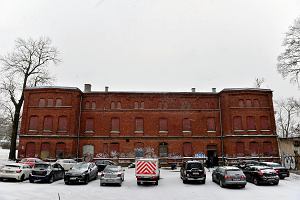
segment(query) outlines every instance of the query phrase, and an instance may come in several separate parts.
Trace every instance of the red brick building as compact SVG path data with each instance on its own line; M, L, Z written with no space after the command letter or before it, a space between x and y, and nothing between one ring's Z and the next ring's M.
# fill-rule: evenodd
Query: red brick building
M272 91L268 89L225 89L219 92L214 89L210 92L196 92L194 88L189 92L112 92L107 89L101 92L91 91L91 86L87 84L83 93L79 88L61 87L26 88L20 135L19 148L19 158L36 156L43 158L72 157L81 157L88 152L97 157L110 156L131 157L137 154L151 153L160 157L177 156L187 157L202 153L209 157L216 156L220 157L255 156L278 156L278 147L275 126L274 112L272 98Z

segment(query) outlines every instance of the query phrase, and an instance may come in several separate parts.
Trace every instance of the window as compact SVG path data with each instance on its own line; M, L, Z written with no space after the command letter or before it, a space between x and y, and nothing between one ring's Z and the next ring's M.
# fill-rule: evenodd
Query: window
M41 150L40 155L41 159L45 159L50 157L50 152L49 154L50 150L50 144L47 142L43 142L41 145Z
M111 132L114 132L119 133L120 131L120 122L119 118L112 118L111 123Z
M111 109L115 109L116 107L115 102L111 102Z
M134 102L134 109L138 109L139 105L138 107L138 102Z
M247 116L247 130L250 131L248 130L252 131L255 131L256 130L255 117L253 116Z
M168 157L168 144L164 142L163 142L159 144L159 156L162 157Z
M158 109L162 109L162 102L159 102L158 105Z
M144 144L142 142L138 142L134 144L135 148L134 151L135 149L135 157L144 157Z
M62 106L62 99L61 98L57 98L56 101L56 107L58 107Z
M90 118L86 119L85 133L86 132L94 132L94 119L93 118Z
M246 102L246 107L252 107L252 103L251 99L247 99Z
M110 153L111 157L117 157L119 152L119 143L111 143L110 146Z
M270 125L269 120L267 116L261 116L260 119L260 129L263 130L270 130Z
M121 109L121 102L117 102L117 109Z
M234 116L233 119L233 127L234 131L242 131L243 130L242 121L242 117L240 116Z
M143 118L136 118L135 121L135 131L138 132L143 132L144 131L144 127L142 126L144 126L143 121L144 123Z
M239 99L239 103L238 101L239 107L244 107L244 100L243 99Z
M270 142L263 142L263 154L266 156L271 156L273 151L272 147L272 143Z
M186 143L183 143L183 156L185 157L189 157L193 156L192 149L192 143L188 142L184 142Z
M47 106L49 107L53 107L54 105L54 100L52 99L48 99L47 102Z
M46 103L45 99L44 98L40 98L42 99L39 99L39 107L45 107Z
M103 152L104 154L108 154L108 144L107 143L103 143Z
M25 157L30 158L35 157L35 144L34 142L30 142L26 144L25 155Z
M162 132L167 132L168 130L168 123L166 118L161 118L159 121L159 131Z
M94 100L91 105L91 107L94 111L96 108L96 102Z
M236 145L236 152L237 156L244 156L245 146L243 142L237 142Z
M93 156L94 154L94 145L89 145L91 144L87 145L84 145L83 148L83 155L86 155L84 156L89 155Z
M207 118L207 131L210 132L215 132L216 131L215 118Z
M140 108L143 109L144 109L144 102L141 102Z
M87 101L85 103L85 109L89 109L90 107L90 103L91 102Z
M52 130L53 124L53 117L51 116L46 116L44 119L44 129L42 130L49 132L53 131Z
M38 117L36 116L31 116L29 122L29 130L32 131L37 131L38 129Z
M182 127L183 132L191 132L191 120L187 118L185 118L184 120L183 118Z
M58 119L58 131L62 132L66 132L67 130L67 117L65 116L60 116Z
M66 144L62 142L58 142L56 145L56 158L64 158L66 146Z
M250 142L250 143L249 147L251 156L255 156L258 155L259 149L259 144L256 142Z
M254 107L260 107L259 100L258 99L254 99L253 101Z

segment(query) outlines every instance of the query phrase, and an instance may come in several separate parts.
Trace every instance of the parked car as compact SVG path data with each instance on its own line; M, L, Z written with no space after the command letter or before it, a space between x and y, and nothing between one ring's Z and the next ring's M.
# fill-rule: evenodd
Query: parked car
M186 183L190 181L199 181L204 184L206 179L206 175L205 170L203 165L200 161L192 160L190 161L184 161L180 170L180 174L181 178L183 181L183 183Z
M112 161L108 160L96 160L95 163L98 169L98 172L102 172L105 168L107 165L118 165Z
M128 168L135 168L135 163L130 163L128 166Z
M0 179L1 181L5 179L13 179L19 181L23 181L29 178L30 172L31 174L32 169L29 165L20 163L11 163L13 164L8 164L3 167L0 171Z
M274 169L264 166L247 166L243 171L246 177L246 180L255 184L255 185L264 184L278 185L279 181L279 177Z
M159 160L156 158L136 158L135 166L135 174L137 182L137 185L139 185L147 183L151 183L157 185L160 178Z
M66 171L70 170L77 162L75 160L71 159L59 159L55 162L58 163L64 168L65 172Z
M65 171L61 165L57 163L37 163L32 170L32 172L29 177L29 179L30 183L34 183L36 181L46 182L51 183L54 181L59 180L64 178L64 171Z
M108 164L102 172L100 178L100 185L103 186L105 184L119 184L117 185L121 186L123 181L124 181L124 171L121 166L109 165Z
M245 174L244 174L242 170L236 167L233 167L226 166L222 167L217 167L212 173L212 181L218 183L221 187L230 186L238 186L242 188L244 188L247 183Z
M278 163L272 162L260 162L259 164L263 166L267 166L273 168L277 173L280 179L284 179L285 177L289 177L290 174L288 169L284 167Z
M64 180L65 184L67 185L71 183L79 183L81 182L85 184L88 184L89 181L94 179L94 180L98 178L98 169L94 162L80 162L78 163L76 163L69 171L65 173Z
M45 162L38 158L23 158L19 163L27 164L28 165L32 168L34 167L36 163L41 163Z
M237 165L238 168L242 169L242 170L248 166L259 165L259 161L253 160L241 160L243 161L239 161Z

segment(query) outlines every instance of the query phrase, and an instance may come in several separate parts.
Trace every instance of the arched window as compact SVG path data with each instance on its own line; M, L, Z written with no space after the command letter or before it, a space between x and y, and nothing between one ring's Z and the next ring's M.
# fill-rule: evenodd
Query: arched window
M45 99L44 98L40 98L42 99L39 99L39 107L45 107L46 103Z
M238 103L239 107L244 107L244 100L243 99L239 99Z
M121 102L117 102L117 109L121 109Z
M62 105L62 99L61 98L57 98L56 101L56 107L61 107Z
M139 107L137 100L135 103L134 101L134 109L138 109Z
M249 147L251 156L255 156L258 155L259 151L259 144L256 142L250 142L250 143Z
M254 107L260 107L260 104L258 99L254 99L253 101Z
M246 107L252 107L252 103L251 99L246 99Z
M111 103L111 109L115 109L116 107L115 102L113 100Z
M53 126L53 117L51 116L45 116L44 121L44 126L43 130L48 132L52 132Z
M64 158L65 154L66 144L62 142L58 142L56 145L56 158Z
M87 101L85 103L85 109L89 109L90 107L90 103L91 102Z
M67 130L68 123L67 122L67 117L65 116L60 116L58 119L58 131L62 132L66 132Z
M185 157L189 157L193 156L192 145L193 144L189 142L185 142L184 144L183 142L183 156Z
M25 153L26 156L24 157L30 158L35 157L35 144L34 142L30 142L26 144L26 148Z
M96 103L97 102L93 101L91 107L94 111L96 108Z
M272 143L267 141L265 142L263 142L263 154L266 156L271 156L273 152Z
M37 131L38 129L38 117L36 116L31 116L29 122L29 131Z
M47 142L43 142L41 145L41 149L40 156L42 160L43 160L50 157L50 144Z
M142 100L140 108L143 109L144 109L144 102Z
M54 100L51 98L47 100L47 106L49 107L53 107L54 105Z
M245 147L244 142L237 142L236 145L236 152L237 156L244 156L245 151Z

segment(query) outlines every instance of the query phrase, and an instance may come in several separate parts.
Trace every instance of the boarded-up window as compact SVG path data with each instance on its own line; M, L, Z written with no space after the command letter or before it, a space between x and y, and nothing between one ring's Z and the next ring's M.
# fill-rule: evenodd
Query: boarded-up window
M41 153L40 155L42 160L43 160L50 157L50 144L46 142L43 142L41 145Z
M89 109L90 107L90 103L91 102L87 101L85 103L85 109Z
M56 158L64 158L66 146L66 144L62 142L60 142L56 144Z
M134 102L134 109L138 109L138 102Z
M254 107L260 107L259 100L258 99L254 99L253 101Z
M111 102L111 109L115 109L116 107L115 102Z
M272 143L270 142L263 142L263 154L266 156L271 156L273 153Z
M121 109L121 102L117 102L117 109Z
M189 157L193 156L192 147L192 143L188 142L184 143L183 144L183 156L188 157Z
M144 128L144 123L142 122L144 122L143 118L136 118L135 121L135 131L139 131L143 132Z
M233 127L235 131L239 130L243 130L242 121L242 117L240 116L234 116L233 119Z
M96 103L97 102L93 101L91 107L92 109L96 109Z
M250 142L249 148L250 150L250 154L253 156L258 155L259 149L259 144L256 142Z
M111 143L110 146L110 152L111 156L115 156L112 154L117 153L119 152L119 143Z
M88 132L93 132L94 130L94 119L93 118L89 118L87 119L86 120L86 124L85 131Z
M236 145L236 152L237 156L244 156L245 146L243 142L237 142Z
M89 155L93 156L94 154L94 145L84 145L83 148L83 153L84 157L85 155Z
M47 102L47 106L49 107L53 107L54 105L54 100L52 99L48 99Z
M58 119L58 131L64 131L62 132L67 131L67 117L65 116L60 116Z
M191 120L187 118L183 119L183 123L182 121L183 125L182 123L183 128L182 126L184 132L185 131L191 131Z
M162 143L160 143L159 146L159 156L162 157L168 157L168 144L164 142Z
M38 129L38 117L36 116L32 116L30 117L29 126L29 130L32 130L37 131Z
M52 131L53 125L53 117L51 116L46 116L44 119L44 129L42 130L47 131Z
M239 103L238 101L239 107L244 107L244 100L243 99L239 99Z
M269 120L267 116L261 116L260 119L260 126L261 130L270 130L270 124Z
M120 122L119 118L112 118L111 123L111 131L118 132L120 131Z
M207 118L207 131L216 131L215 118Z
M57 98L56 101L56 107L58 107L62 106L62 99L61 98Z
M159 121L159 131L168 131L168 123L166 118L161 118Z
M135 143L135 157L143 157L144 155L144 144L140 142L136 142L138 143Z
M252 107L252 103L251 99L247 99L246 102L246 107Z
M42 99L39 99L39 107L45 107L46 103L45 99L44 98L40 98Z
M247 130L256 130L256 128L255 117L253 116L247 116Z
M35 143L34 142L30 142L26 144L25 156L28 158L31 157L35 157Z

